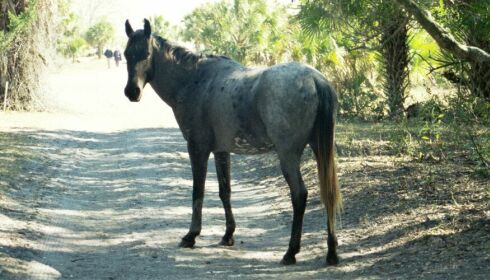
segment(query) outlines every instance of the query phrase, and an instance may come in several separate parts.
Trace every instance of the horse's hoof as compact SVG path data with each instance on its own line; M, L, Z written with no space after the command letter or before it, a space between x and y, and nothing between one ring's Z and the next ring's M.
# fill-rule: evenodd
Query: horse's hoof
M327 255L327 256L326 260L328 265L337 265L339 263L339 259L336 253L332 253L328 252Z
M184 238L180 241L179 247L186 248L193 248L195 244L195 240L187 240Z
M295 256L291 256L285 255L281 261L280 263L283 265L291 265L296 264L296 260Z
M234 239L233 237L227 238L223 237L220 243L219 244L223 246L233 246L234 244Z

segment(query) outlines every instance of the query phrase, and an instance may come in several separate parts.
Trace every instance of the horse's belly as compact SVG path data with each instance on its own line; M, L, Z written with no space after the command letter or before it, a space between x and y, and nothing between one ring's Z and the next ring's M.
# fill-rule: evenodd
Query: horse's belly
M273 149L273 145L268 141L253 139L248 139L245 137L235 136L233 140L232 148L231 152L238 154L250 154L248 155L267 153Z

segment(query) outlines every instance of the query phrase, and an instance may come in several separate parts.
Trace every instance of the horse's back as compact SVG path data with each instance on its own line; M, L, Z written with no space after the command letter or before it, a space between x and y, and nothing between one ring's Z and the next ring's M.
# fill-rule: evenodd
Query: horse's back
M287 149L291 146L304 146L307 142L315 120L318 104L318 98L315 81L320 74L311 67L298 63L286 63L267 68L238 68L228 72L224 71L216 75L216 80L209 89L209 117L215 140L215 150L223 150L238 153L254 154L268 151L275 147Z

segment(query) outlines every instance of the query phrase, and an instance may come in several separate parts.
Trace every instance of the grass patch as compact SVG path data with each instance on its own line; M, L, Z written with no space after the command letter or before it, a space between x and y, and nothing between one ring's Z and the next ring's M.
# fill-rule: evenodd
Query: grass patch
M431 120L416 119L397 122L366 122L355 120L348 120L340 121L337 126L336 142L338 155L342 157L356 156L385 155L403 157L407 156L413 160L430 163L443 161L462 162L473 167L476 175L488 178L489 174L488 160L490 156L490 128L482 126L469 126L452 123L446 123L442 117Z

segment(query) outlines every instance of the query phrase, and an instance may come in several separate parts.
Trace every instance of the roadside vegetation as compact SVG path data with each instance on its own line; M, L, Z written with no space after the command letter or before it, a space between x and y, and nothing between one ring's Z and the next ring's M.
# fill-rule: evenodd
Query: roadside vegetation
M260 0L218 0L197 8L187 15L180 26L173 25L160 14L148 15L155 34L194 48L197 52L227 56L249 66L268 66L289 61L299 61L311 65L323 73L336 88L339 98L336 144L338 167L345 208L339 230L349 272L329 268L328 273L348 278L416 278L439 279L455 278L484 279L488 275L490 216L490 66L484 55L478 58L442 44L426 21L421 24L413 9L425 10L446 33L461 45L490 54L490 0L328 0L302 0L286 1ZM0 0L0 110L17 111L40 110L43 73L56 57L66 59L68 63L82 63L84 55L100 59L105 49L123 42L126 38L118 38L114 27L107 18L91 18L81 25L82 18L71 9L69 0ZM0 131L0 210L15 216L20 221L35 216L37 192L55 192L46 187L50 174L45 170L58 168L60 137L55 132L14 130ZM234 180L240 181L240 172L253 173L253 178L246 184L280 186L273 190L287 192L275 158L268 154L255 158L235 156L238 168ZM64 131L74 149L89 144L102 155L107 147L92 140L96 137L126 140L129 134L138 139L142 132L128 130L109 134L88 133L86 142L77 132ZM307 150L302 170L306 186L316 186L317 174L313 155ZM309 188L311 217L316 221L324 218L315 188ZM147 146L159 147L165 139L156 128L151 143L133 154L149 155ZM113 162L101 166L119 172L122 166L146 165L131 158L124 164L115 166ZM87 0L85 4L93 10L103 4L110 7L112 1ZM285 194L283 202L273 206L290 212L289 202ZM110 180L114 186L126 178L116 176ZM71 168L83 170L74 164L64 163ZM92 153L78 154L89 159ZM257 183L255 177L264 179Z
M160 15L149 15L155 33L168 39L184 42L202 53L224 55L250 66L266 66L293 60L308 63L326 75L336 88L339 96L338 152L339 156L385 154L402 158L433 170L454 165L468 167L477 180L485 180L484 195L488 196L490 171L490 70L488 61L480 61L464 56L450 48L442 48L430 30L402 6L415 2L419 9L426 11L461 44L478 48L488 54L490 50L490 1L424 1L390 1L386 0L338 1L303 0L290 3L260 0L221 0L198 7L184 18L181 26L173 26ZM69 8L69 2L46 0L1 0L0 5L0 104L11 110L28 110L36 108L41 73L53 54L50 49L74 62L82 55L95 54L100 58L104 49L117 40L113 26L105 18L95 19L91 25L82 30L78 17Z
M374 131L384 131L380 136L392 151L418 161L439 162L463 157L472 164L476 173L488 178L490 165L490 70L488 62L464 60L449 50L440 48L438 44L400 4L407 1L331 1L303 0L290 3L260 0L221 0L198 7L185 17L181 26L173 26L161 15L149 15L155 34L191 45L199 52L224 55L250 66L271 65L293 60L308 63L324 73L337 89L340 102L338 119L344 124L367 126ZM80 55L95 54L100 58L104 49L117 40L114 27L105 18L93 19L91 25L83 29L78 15L71 11L69 1L57 1L54 6L51 0L12 1L2 0L0 6L0 104L11 110L36 109L41 74L53 54L50 49L75 62ZM490 52L490 1L436 1L417 1L418 7L429 12L460 43ZM362 141L363 134L352 136L352 141ZM52 37L57 44L50 44Z

